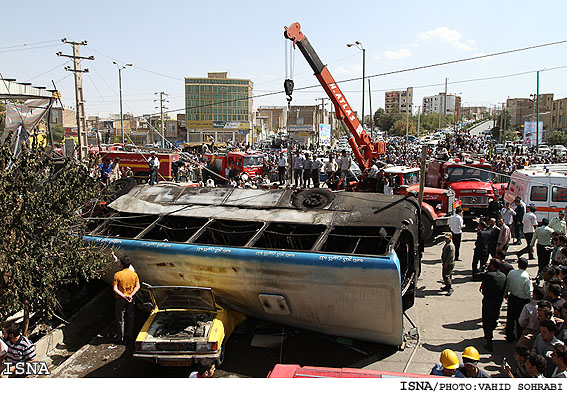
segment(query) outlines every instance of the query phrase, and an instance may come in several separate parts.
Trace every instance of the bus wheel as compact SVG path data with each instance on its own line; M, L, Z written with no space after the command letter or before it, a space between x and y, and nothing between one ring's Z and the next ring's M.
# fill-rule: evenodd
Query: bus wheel
M117 180L111 184L107 186L105 192L105 196L108 201L112 201L121 196L127 194L131 190L137 185L135 178L123 178Z
M292 205L297 208L304 209L313 209L322 208L326 206L331 202L332 202L335 196L332 192L322 189L318 189L316 190L305 190L298 193L293 197Z

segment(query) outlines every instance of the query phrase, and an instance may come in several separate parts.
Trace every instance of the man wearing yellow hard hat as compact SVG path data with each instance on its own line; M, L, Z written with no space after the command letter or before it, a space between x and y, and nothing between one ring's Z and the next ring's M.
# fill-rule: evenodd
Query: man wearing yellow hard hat
M458 368L455 374L455 377L478 378L487 378L491 377L478 367L478 363L480 359L478 350L474 346L470 346L465 348L462 354L462 360L464 365Z
M441 354L439 362L435 365L429 375L453 377L456 372L459 367L459 363L458 358L455 352L450 349L445 349Z

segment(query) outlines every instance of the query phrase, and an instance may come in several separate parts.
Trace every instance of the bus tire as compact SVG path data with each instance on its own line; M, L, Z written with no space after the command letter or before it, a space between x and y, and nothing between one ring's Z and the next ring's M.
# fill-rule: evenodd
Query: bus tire
M297 208L304 209L318 209L323 208L327 205L334 200L335 196L331 191L323 189L314 189L310 190L305 190L298 193L293 196L292 205Z
M134 178L121 178L106 187L105 194L108 200L112 201L121 196L126 194L134 188L138 184Z
M434 224L432 219L426 214L422 213L421 218L421 219L423 226L422 239L424 243L428 243L432 241L433 240L434 232Z

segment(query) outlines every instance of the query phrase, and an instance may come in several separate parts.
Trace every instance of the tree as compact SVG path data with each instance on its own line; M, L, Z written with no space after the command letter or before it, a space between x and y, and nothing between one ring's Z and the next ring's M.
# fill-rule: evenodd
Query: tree
M404 119L400 119L395 122L395 123L392 128L391 133L394 135L401 136L405 136L406 134L406 120ZM410 118L408 126L408 135L415 135L416 133L416 125Z
M20 310L24 309L24 332L27 332L30 312L44 310L49 317L57 303L56 294L60 286L100 277L107 269L105 252L99 248L84 242L82 238L86 231L85 223L80 214L80 209L99 193L96 180L89 176L88 167L70 159L56 164L34 138L31 146L23 146L19 156L14 158L8 144L0 146L0 219L3 224L0 228L0 318L4 318Z
M60 142L63 140L65 132L64 128L62 124L54 124L52 125L51 126L51 131L53 135L53 141L56 142Z
M553 131L546 134L546 139L547 143L551 146L556 145L566 145L567 143L567 132L563 131L555 130L557 131Z
M396 121L402 118L402 115L398 112L390 113L386 113L384 109L379 108L374 115L375 124L380 130L390 132Z

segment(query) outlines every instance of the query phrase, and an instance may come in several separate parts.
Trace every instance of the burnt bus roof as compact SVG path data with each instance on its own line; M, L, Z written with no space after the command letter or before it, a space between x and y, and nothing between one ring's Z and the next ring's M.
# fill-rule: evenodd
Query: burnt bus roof
M353 226L383 226L417 228L419 210L416 199L410 196L386 195L378 193L335 192L322 189L310 189L298 193L291 190L274 190L188 187L175 184L160 184L152 186L136 186L127 194L120 197L110 204L110 208L119 212L134 214L170 215L175 216L211 218L238 220L253 220L271 222L282 222L330 225L347 224ZM302 206L297 200L315 198L315 203L308 201Z

